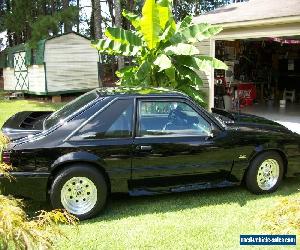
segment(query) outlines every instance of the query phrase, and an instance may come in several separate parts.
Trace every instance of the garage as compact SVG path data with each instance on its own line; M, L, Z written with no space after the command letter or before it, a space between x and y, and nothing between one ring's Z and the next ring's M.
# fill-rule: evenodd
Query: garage
M260 115L284 124L294 131L300 132L300 4L298 0L281 1L277 0L251 0L247 2L232 4L194 18L195 23L207 22L216 25L221 25L223 29L214 39L203 41L198 46L201 54L213 56L225 62L229 67L227 71L217 70L202 74L204 81L203 89L207 94L209 108L214 107Z

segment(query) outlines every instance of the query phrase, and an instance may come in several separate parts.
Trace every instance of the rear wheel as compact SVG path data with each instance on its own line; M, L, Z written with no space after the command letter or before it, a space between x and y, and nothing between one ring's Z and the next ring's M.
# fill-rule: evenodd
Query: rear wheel
M107 185L104 176L94 167L88 164L75 164L58 173L54 179L50 192L50 197L51 203L54 208L63 208L77 217L82 220L90 218L96 215L104 208L107 197Z
M278 153L269 151L271 152L265 152L257 156L251 163L247 172L246 177L246 185L248 189L252 192L257 194L274 192L279 186L281 182L283 177L284 167L283 162L281 157Z

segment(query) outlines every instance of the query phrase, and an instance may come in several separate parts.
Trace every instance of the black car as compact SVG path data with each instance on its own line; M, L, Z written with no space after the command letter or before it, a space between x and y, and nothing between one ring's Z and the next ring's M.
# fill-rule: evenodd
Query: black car
M84 94L55 112L21 112L8 119L1 130L11 139L8 148L2 154L2 159L16 167L11 174L17 178L14 183L2 178L1 183L7 193L42 200L49 199L53 207L62 207L82 219L90 218L102 210L110 193L128 193L132 195L145 195L238 185L243 182L251 192L259 194L272 192L278 188L284 176L289 177L300 175L300 136L279 124L257 116L235 113L229 113L215 108L211 114L196 104L185 94L164 89L120 88L100 88Z

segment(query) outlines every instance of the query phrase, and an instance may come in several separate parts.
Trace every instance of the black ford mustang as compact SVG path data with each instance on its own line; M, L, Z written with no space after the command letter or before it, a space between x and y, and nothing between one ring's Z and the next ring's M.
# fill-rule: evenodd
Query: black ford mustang
M254 193L267 193L276 190L284 176L295 176L300 174L300 136L279 124L256 116L227 112L215 109L210 114L184 94L161 89L142 89L108 88L94 90L76 99L55 112L21 112L8 119L1 130L10 138L8 149L2 153L2 160L16 167L12 173L16 178L16 182L10 182L1 177L1 183L7 193L43 200L49 199L54 207L62 207L82 219L93 217L103 208L110 193L123 192L133 195L142 195L203 189L204 188L237 185L244 181L248 189Z

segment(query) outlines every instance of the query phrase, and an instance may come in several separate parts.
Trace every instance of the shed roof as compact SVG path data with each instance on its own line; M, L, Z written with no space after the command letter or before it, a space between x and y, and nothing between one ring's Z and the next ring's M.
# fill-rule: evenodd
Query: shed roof
M251 0L247 2L242 2L228 5L214 10L193 18L194 23L200 23L221 24L242 22L262 20L270 19L274 18L299 17L300 21L300 0Z
M51 40L60 37L72 34L79 36L88 40L90 40L89 38L76 32L72 31L70 32L69 32L57 35L38 41L35 50L34 48L35 54L35 60L33 63L32 58L32 48L28 47L28 43L24 44L20 44L12 47L8 47L4 50L0 52L0 68L3 68L9 66L9 67L13 67L13 54L17 52L24 51L26 52L25 57L25 61L26 65L30 65L35 64L39 65L43 64L44 60L44 55L45 43L49 40Z

